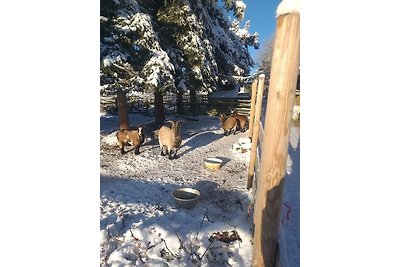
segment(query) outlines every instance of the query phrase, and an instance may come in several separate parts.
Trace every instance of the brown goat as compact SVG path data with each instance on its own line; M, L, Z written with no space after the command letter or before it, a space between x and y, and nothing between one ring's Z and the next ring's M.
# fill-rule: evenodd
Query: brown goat
M125 154L124 146L126 145L130 145L134 147L134 154L137 155L140 153L139 150L140 146L144 143L144 138L143 127L138 127L138 129L128 130L119 130L117 133L118 146L119 146L121 153L121 154Z
M182 122L180 121L175 122L173 121L166 121L172 123L171 128L170 128L166 126L162 126L159 130L157 134L158 134L159 143L161 151L161 155L164 156L164 146L167 150L167 155L169 156L169 160L177 157L177 152L181 144L182 139L181 137L181 133L180 131Z
M224 131L224 136L226 136L232 133L233 130L233 134L236 134L237 128L237 126L239 122L237 119L232 116L228 117L225 117L224 114L220 114L220 119L222 127L222 128Z
M236 118L239 122L239 124L238 124L241 131L244 132L249 128L249 120L247 116L238 114L237 110L232 110L231 113L232 116Z

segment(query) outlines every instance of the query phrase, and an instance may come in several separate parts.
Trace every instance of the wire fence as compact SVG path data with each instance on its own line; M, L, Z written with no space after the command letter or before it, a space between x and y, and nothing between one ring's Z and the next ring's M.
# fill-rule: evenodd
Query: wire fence
M250 97L238 98L209 98L207 94L201 95L196 95L196 101L190 101L190 95L186 94L182 95L182 107L178 110L178 102L176 94L168 93L163 96L163 100L166 113L178 113L182 115L189 115L193 116L209 114L210 115L217 115L221 113L230 114L233 109L237 110L239 114L249 115L251 107L251 102ZM127 101L129 112L153 113L154 113L154 94L141 94L139 95L135 95L127 96ZM102 113L118 114L117 103L116 97L112 96L105 97L100 97L100 109Z

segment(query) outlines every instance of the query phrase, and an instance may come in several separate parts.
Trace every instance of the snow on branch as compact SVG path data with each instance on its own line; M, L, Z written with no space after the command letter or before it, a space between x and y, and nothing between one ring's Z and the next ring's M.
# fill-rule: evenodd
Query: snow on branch
M246 9L246 4L241 0L225 0L225 6L227 9L232 11L239 20L242 20L244 16L244 13Z

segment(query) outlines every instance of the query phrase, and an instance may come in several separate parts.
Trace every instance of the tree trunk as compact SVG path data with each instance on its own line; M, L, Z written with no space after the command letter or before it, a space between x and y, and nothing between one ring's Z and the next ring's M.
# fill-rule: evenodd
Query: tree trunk
M165 120L165 113L163 100L163 96L162 92L156 91L154 93L155 117L155 123L158 124L163 124Z
M177 113L181 115L183 115L183 94L180 92L178 92L177 95L177 103L176 101L177 107Z
M129 125L128 108L127 102L126 93L120 89L118 89L117 94L117 102L119 117L119 126L121 130L125 129L129 129Z

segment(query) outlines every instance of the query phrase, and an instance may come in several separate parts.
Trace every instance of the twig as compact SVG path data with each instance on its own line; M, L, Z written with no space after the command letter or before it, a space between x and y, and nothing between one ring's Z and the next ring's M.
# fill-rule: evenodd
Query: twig
M183 242L177 234L175 233L180 243L181 247L185 250L190 254L190 252L186 247Z
M209 218L207 217L208 207L205 212L201 222L200 227L197 233L197 238L199 234L199 233L201 230L202 229L202 225L206 217Z
M184 244L180 237L179 237L177 233L174 234L177 236L177 237L179 241L181 246L179 247L182 247L186 252L190 254L192 261L194 260L193 257L193 255L196 255L197 259L201 260L198 254L197 256L197 253L194 253L193 250L192 242L190 242L191 250L190 248L190 252L189 250Z
M146 262L142 259L145 257L147 257L147 250L149 249L148 247L142 256L142 254L139 250L138 254L140 255L137 255L134 251L133 254L137 256L141 262L142 263L144 264ZM138 247L138 249L140 249L142 244L143 243L141 243L139 238L135 237L131 229L131 228L129 229L132 237L136 243Z
M201 257L200 258L201 261L202 259L206 253L207 252L214 241L216 239L213 239L208 246Z
M172 255L179 256L178 254L172 252L168 247L166 243L165 239L161 238L162 242L164 242L166 248Z
M146 252L147 254L147 251L151 249L157 245L161 243L157 243L157 244L152 245L146 248L145 254ZM149 243L150 245L150 242Z
M139 239L135 237L133 233L131 228L129 229L131 234L131 236L136 240L134 241L139 241Z

